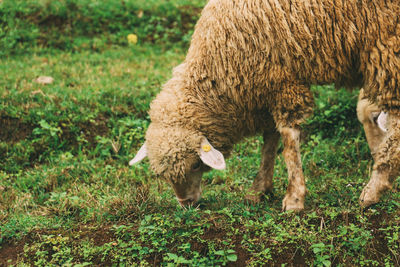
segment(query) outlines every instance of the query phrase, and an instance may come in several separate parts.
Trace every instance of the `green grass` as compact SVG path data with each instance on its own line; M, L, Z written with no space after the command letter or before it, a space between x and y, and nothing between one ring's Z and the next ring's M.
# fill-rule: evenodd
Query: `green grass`
M179 207L170 186L150 173L148 162L129 167L128 163L143 142L145 131L149 123L147 112L150 102L171 74L172 69L184 59L185 51L181 46L140 43L132 46L113 46L97 51L88 50L64 51L52 48L33 48L29 54L18 53L2 59L0 67L0 209L0 265L37 266L142 265L187 266L248 265L309 265L321 266L338 265L395 266L400 264L400 187L398 178L391 193L385 195L380 203L364 211L357 204L359 195L369 177L373 162L361 127L356 118L355 111L357 92L337 91L331 86L316 86L312 88L316 97L316 109L313 117L303 126L302 157L308 192L305 211L301 213L281 212L281 203L287 187L287 175L284 161L280 153L277 158L274 176L274 194L266 196L265 202L255 205L247 204L243 198L257 173L262 142L260 137L249 138L236 145L226 171L212 171L203 176L203 195L198 208L184 209ZM55 78L54 84L39 85L34 80L41 74Z
M134 46L112 49L99 53L88 52L72 53L51 50L32 55L10 57L0 66L1 90L0 118L2 122L1 134L0 189L0 258L3 263L45 265L125 264L202 265L248 264L258 265L263 263L321 265L395 265L399 263L400 252L399 223L400 192L398 180L391 193L384 196L381 203L365 211L358 206L357 199L370 173L372 162L362 130L355 117L356 92L336 91L330 87L313 87L318 102L315 115L304 127L302 155L308 189L305 212L298 214L281 212L281 202L287 186L286 171L281 154L276 160L274 194L258 205L247 204L242 197L257 173L261 143L260 137L250 138L237 145L225 171L213 171L206 174L203 180L204 193L199 208L184 210L178 206L170 187L151 173L147 162L130 168L127 163L141 145L149 120L146 112L152 99L171 74L171 70L184 58L184 51L178 48L166 50L158 46ZM39 85L33 80L40 75L54 76L55 82L49 85Z
M12 54L20 54L29 52L35 47L49 47L71 51L91 50L96 51L104 51L116 45L124 46L128 45L127 34L136 34L140 43L157 43L165 46L176 45L188 45L195 23L206 0L170 0L166 1L154 0L123 0L119 1L111 0L60 0L56 1L48 0L1 0L0 5L0 57Z

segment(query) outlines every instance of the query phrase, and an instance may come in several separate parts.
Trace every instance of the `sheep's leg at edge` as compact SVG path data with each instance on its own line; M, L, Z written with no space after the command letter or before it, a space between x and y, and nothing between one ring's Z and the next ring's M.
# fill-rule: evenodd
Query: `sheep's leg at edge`
M275 160L279 141L280 135L274 128L272 131L265 131L263 135L264 144L262 150L262 157L259 171L249 191L249 195L246 195L246 199L252 202L256 203L260 201L264 193L272 193L273 185L272 178L273 180L273 173Z
M366 207L379 202L380 196L387 190L391 189L394 181L400 173L400 115L396 115L389 112L389 121L387 137L381 144L379 147L370 180L361 193L359 201L361 206Z
M282 137L284 147L283 154L287 168L288 172L289 182L286 195L283 200L282 207L282 211L293 210L304 210L304 202L306 191L305 181L302 168L300 149L300 129L295 128L284 127L280 129L280 133Z

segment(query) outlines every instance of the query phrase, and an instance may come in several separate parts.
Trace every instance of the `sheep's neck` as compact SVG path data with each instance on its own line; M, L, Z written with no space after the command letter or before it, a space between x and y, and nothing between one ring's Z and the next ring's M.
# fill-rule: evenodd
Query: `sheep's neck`
M214 146L225 154L229 154L234 144L237 143L245 137L250 136L263 131L267 127L273 127L273 120L266 108L256 108L246 105L247 101L235 101L228 93L220 94L221 91L213 87L200 90L196 90L196 96L190 89L185 96L186 107L184 116L187 121L187 127L194 128L207 138Z

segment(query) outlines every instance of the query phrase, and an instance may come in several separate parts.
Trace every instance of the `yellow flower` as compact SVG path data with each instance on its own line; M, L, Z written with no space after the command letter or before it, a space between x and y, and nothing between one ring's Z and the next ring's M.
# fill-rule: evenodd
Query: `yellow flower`
M138 42L138 38L136 34L129 34L127 37L128 43L132 44L136 44Z
M211 146L209 145L203 145L202 148L204 152L209 152L211 150Z

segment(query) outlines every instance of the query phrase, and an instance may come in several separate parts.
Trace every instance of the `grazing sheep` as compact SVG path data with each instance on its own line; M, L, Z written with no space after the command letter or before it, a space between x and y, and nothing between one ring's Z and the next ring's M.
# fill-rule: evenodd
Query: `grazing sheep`
M379 146L383 141L386 136L387 130L387 125L386 127L387 119L387 113L383 112L376 104L370 102L366 97L364 93L363 89L361 89L358 99L357 108L357 116L359 120L363 125L368 144L370 148L371 153L374 159L375 159Z
M172 79L168 81L151 105L150 112L151 123L146 134L146 141L131 164L135 163L147 156L155 173L171 182L177 198L182 205L192 204L198 200L201 193L200 182L202 173L210 168L223 169L225 165L224 157L229 156L233 145L246 136L263 133L264 143L261 167L253 186L255 193L262 193L271 189L274 159L278 140L281 135L284 146L283 154L288 171L289 181L287 192L283 200L283 210L303 210L306 191L299 146L300 125L312 112L314 103L312 94L309 89L311 84L333 84L350 88L363 86L366 97L388 113L388 135L378 149L371 179L361 194L360 202L364 207L377 202L382 192L390 187L400 171L400 20L400 0L293 0L210 0L204 9L193 34L191 44L185 61L175 69Z

